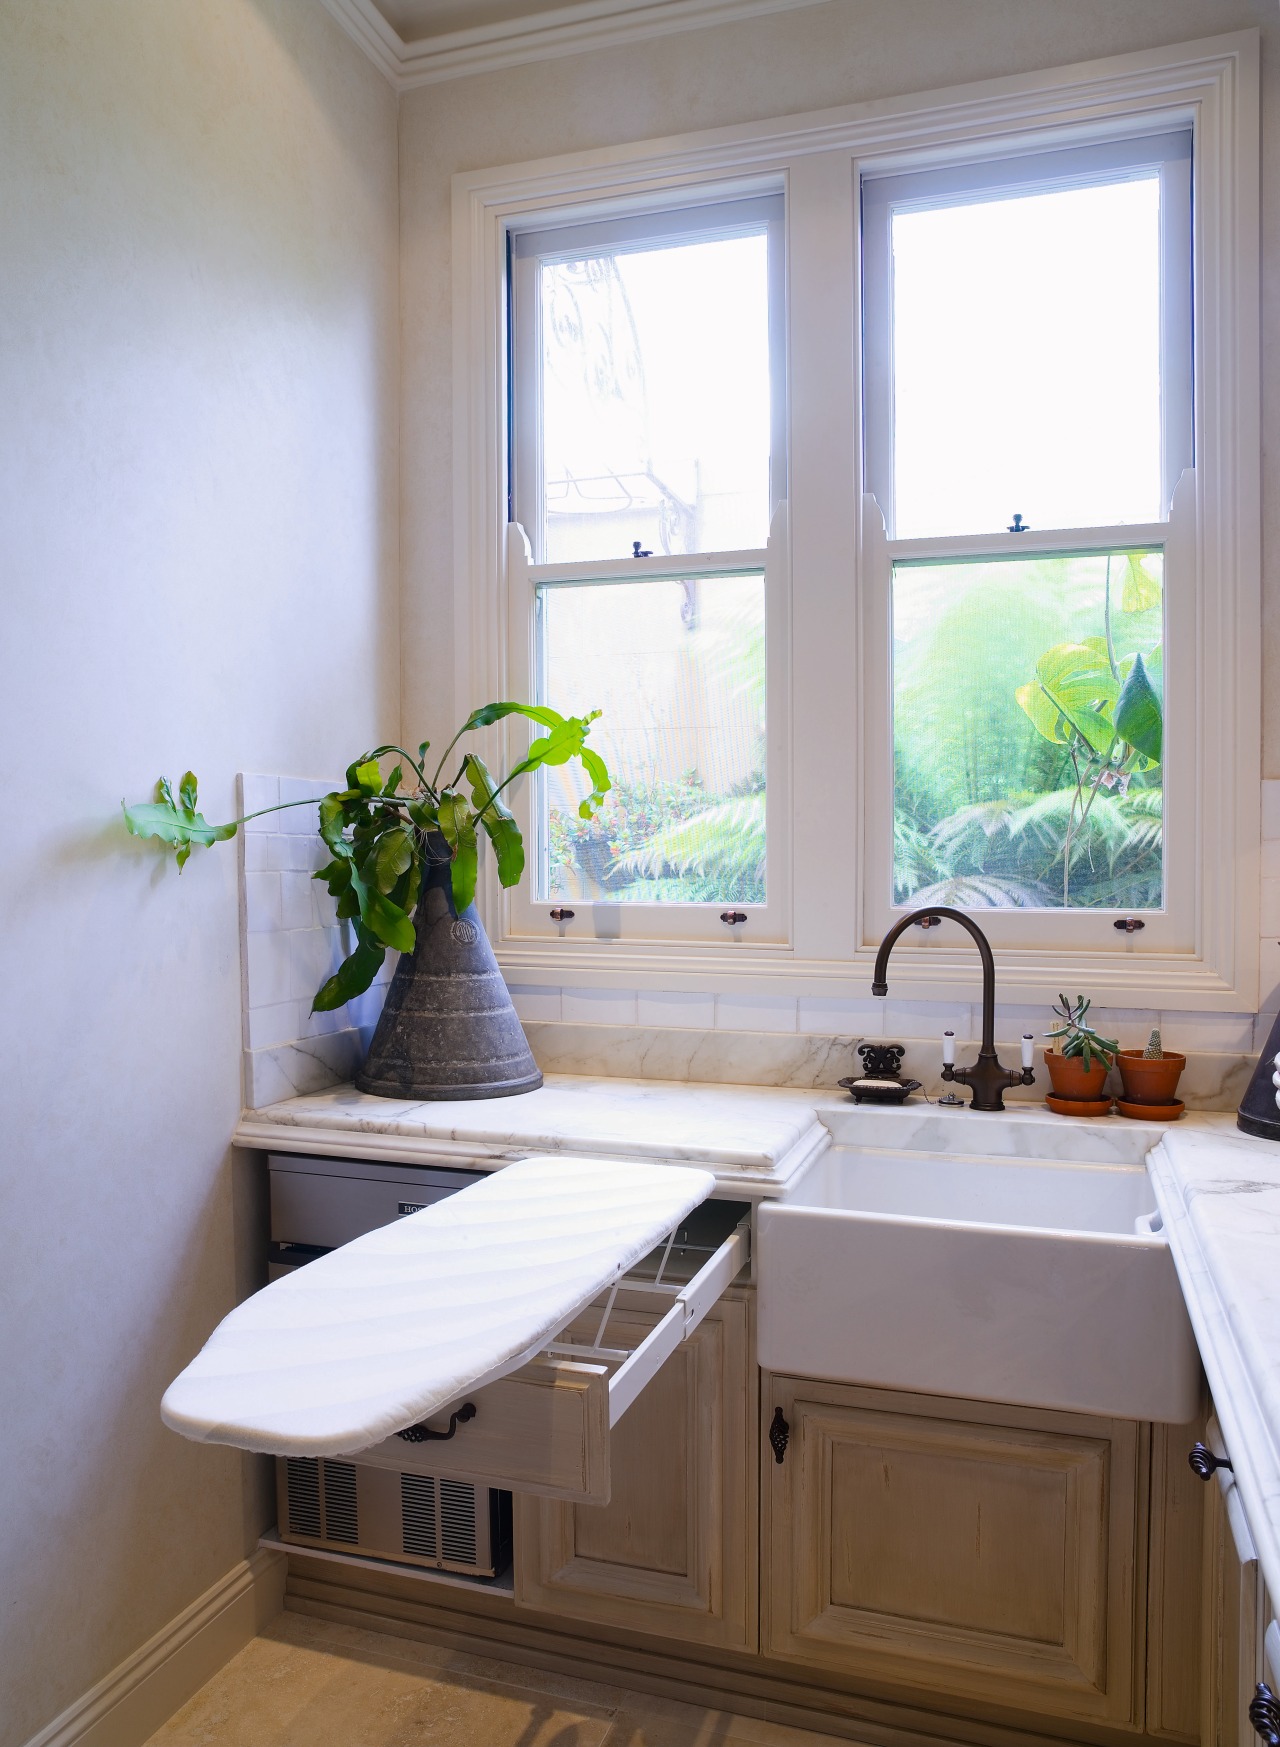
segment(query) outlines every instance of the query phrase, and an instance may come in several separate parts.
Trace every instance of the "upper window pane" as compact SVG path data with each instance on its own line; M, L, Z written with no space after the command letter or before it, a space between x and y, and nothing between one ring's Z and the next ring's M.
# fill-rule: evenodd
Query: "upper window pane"
M517 309L518 511L541 562L629 558L637 540L645 551L674 554L763 548L770 518L771 403L768 215L755 202L755 216L726 218L711 209L681 235L628 237L626 224L596 227L603 244L585 227L568 247L553 233L517 239L526 261L516 287L536 309L536 336L526 310Z
M1125 164L1106 171L1087 150L993 168L985 185L950 191L945 177L903 176L886 195L888 289L879 302L888 338L887 412L891 455L890 501L883 502L897 539L983 533L1006 529L1017 513L1036 530L1156 521L1167 514L1169 397L1185 395L1189 381L1171 337L1166 281L1171 258L1170 215L1161 208L1185 198L1186 172L1171 180L1162 164ZM1171 358L1179 365L1177 383L1164 382Z

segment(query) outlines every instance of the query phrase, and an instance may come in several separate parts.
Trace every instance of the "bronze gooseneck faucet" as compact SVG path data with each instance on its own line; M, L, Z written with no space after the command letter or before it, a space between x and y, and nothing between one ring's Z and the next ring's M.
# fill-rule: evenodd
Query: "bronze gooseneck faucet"
M886 968L892 948L907 927L926 918L954 920L968 931L976 943L981 958L983 985L982 1008L982 1041L977 1063L970 1069L956 1068L950 1064L944 1065L941 1078L969 1086L972 1090L971 1108L987 1111L1003 1111L1003 1089L1014 1085L1035 1083L1031 1068L1010 1071L1001 1065L994 1046L995 969L990 945L983 931L964 913L954 908L935 906L907 913L885 936L878 951L873 974L872 995L879 997L887 996Z

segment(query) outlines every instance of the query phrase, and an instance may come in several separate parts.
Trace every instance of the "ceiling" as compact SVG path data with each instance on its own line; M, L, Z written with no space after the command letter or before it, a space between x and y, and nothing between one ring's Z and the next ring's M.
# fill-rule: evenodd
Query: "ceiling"
M825 0L321 0L395 86L402 90L451 78L743 19L821 3Z
M405 44L416 43L458 31L522 21L553 11L582 11L582 6L564 6L564 0L372 0L378 11Z

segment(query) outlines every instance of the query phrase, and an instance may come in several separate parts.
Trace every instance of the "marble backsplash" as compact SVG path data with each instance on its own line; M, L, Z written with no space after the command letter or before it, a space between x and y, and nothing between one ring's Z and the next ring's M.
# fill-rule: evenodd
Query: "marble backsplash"
M864 1071L855 1050L861 1036L730 1031L525 1021L525 1029L536 1060L544 1073L823 1090L836 1090L840 1079ZM1178 1093L1190 1109L1234 1111L1255 1065L1252 1050L1231 1052L1189 1051ZM920 1081L926 1095L934 1099L952 1089L967 1101L964 1087L949 1087L941 1078L940 1041L887 1034L883 1040L900 1042L905 1050L901 1074ZM1006 1102L1040 1102L1049 1086L1042 1048L1037 1040L1034 1086L1010 1088ZM997 1033L997 1049L1007 1066L1019 1061L1019 1035ZM977 1047L958 1044L957 1059L961 1065L976 1059Z
M904 1044L904 1073L921 1081L930 1097L941 1091L941 1031L955 1030L960 1064L975 1058L979 1011L973 1003L797 997L779 993L734 995L703 992L512 986L511 994L543 1072L828 1090L861 1069L855 1046L865 1039ZM314 807L299 806L252 821L241 834L243 1100L249 1110L349 1081L363 1058L393 969L391 957L368 994L338 1013L311 1014L310 998L349 950L347 927L334 919L332 900L311 875L325 857ZM1179 1091L1191 1109L1234 1110L1280 1006L1280 780L1262 784L1262 1012L1253 1015L1095 1008L1097 1028L1129 1048L1143 1045L1152 1026L1160 1025L1165 1046L1189 1057ZM241 777L243 812L325 793L335 782L248 774ZM1017 1063L1019 1037L1031 1031L1039 1048L1050 1017L1043 1006L998 1005L995 1036L1004 1062ZM1034 1087L1013 1089L1008 1099L1040 1100L1047 1085L1042 1065Z

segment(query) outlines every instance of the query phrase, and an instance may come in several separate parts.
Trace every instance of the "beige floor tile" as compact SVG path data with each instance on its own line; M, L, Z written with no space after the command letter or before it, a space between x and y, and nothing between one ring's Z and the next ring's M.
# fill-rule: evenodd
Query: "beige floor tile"
M144 1747L852 1747L848 1741L750 1718L689 1706L604 1685L327 1620L286 1611L242 1651L148 1741Z
M619 1711L605 1747L856 1747L847 1740L749 1717L695 1707L631 1693Z
M400 1640L366 1632L362 1644L335 1641L326 1622L311 1621L299 1631L287 1615L282 1629L255 1639L154 1736L146 1747L602 1747L612 1719L609 1710L568 1704L557 1696L519 1685L520 1670L506 1664L508 1679L499 1683L456 1670L428 1670L403 1658Z
M515 1683L523 1689L554 1695L573 1706L598 1707L613 1712L634 1694L619 1687L582 1677L444 1647L391 1629L384 1633L373 1633L364 1628L288 1612L270 1630L295 1635L306 1627L316 1627L322 1636L319 1640L334 1648L349 1646L355 1653L368 1647L387 1655L398 1655L411 1665L445 1679L453 1673L499 1683ZM290 1641L304 1641L296 1635Z

